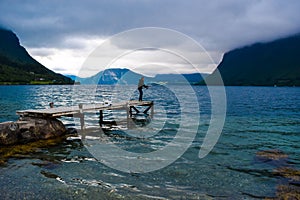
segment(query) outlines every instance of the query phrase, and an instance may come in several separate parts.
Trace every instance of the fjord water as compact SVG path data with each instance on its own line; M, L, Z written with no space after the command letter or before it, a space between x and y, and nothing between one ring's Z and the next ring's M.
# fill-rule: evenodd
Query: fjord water
M187 113L192 118L197 114L197 110L193 110L193 106L187 106L199 102L200 109L200 120L197 134L193 142L184 154L173 163L166 167L149 173L127 173L110 168L102 163L97 161L77 137L70 137L66 140L58 144L34 149L28 153L19 153L6 160L0 166L0 199L7 199L115 199L119 198L132 199L212 199L246 199L270 197L275 197L277 185L283 184L283 180L279 177L274 175L274 170L281 165L300 170L300 87L226 87L227 103L227 112L225 124L221 135L214 149L204 159L199 159L198 154L204 137L209 125L211 104L209 94L205 86L193 86L198 102L188 102L189 96L194 94L186 94L187 86L173 86L182 94L186 95L187 104L179 101L175 94L166 87L160 86L154 86L145 91L144 100L153 100L155 105L155 115L151 123L145 127L139 127L129 134L122 128L105 132L109 137L109 141L128 151L143 153L151 152L164 147L174 138L180 125L182 112ZM97 103L109 100L113 102L138 98L134 86L115 88L108 86L76 86L81 95L74 95L74 86L0 86L0 122L17 120L16 110L48 107L49 102L53 101L56 106L64 106L71 105L75 102L90 103ZM256 155L258 151L274 149L283 151L288 157L284 162L273 163L260 161ZM88 127L97 127L97 113L86 117ZM70 126L79 126L72 119L62 118L63 122ZM185 124L183 130L188 132L190 127L195 125L191 119L191 124ZM119 114L109 113L106 117L119 118ZM97 90L96 95L90 91ZM135 138L134 131L139 135ZM146 134L153 134L149 138ZM132 92L126 94L127 90ZM184 105L184 110L180 109ZM100 152L104 154L109 152Z

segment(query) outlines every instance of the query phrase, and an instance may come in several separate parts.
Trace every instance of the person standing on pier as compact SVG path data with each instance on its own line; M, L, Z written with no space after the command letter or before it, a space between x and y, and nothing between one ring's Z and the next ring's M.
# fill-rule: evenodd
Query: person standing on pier
M139 97L139 101L142 101L143 95L143 90L141 89L145 88L148 89L148 86L144 84L144 77L141 77L138 84Z

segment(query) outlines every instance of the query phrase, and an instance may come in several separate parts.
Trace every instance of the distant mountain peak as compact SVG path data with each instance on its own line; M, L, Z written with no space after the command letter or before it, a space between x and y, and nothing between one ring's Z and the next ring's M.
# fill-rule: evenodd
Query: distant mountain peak
M196 83L200 82L206 74L192 73L194 74L159 74L154 77L149 77L132 71L126 68L110 68L102 71L101 71L95 75L87 78L81 78L77 77L76 81L81 83L82 84L93 84L108 85L112 85L117 84L122 85L126 84L135 85L137 84L139 79L143 76L146 80L145 81L149 83L162 82L172 84L177 84Z

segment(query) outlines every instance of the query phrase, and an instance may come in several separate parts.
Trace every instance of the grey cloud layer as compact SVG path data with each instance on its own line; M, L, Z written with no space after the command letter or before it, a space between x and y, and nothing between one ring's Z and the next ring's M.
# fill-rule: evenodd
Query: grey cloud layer
M185 33L204 45L204 47L210 50L217 50L225 51L229 49L258 41L264 41L292 34L300 31L300 1L296 0L289 0L285 1L279 0L266 1L256 0L246 0L238 1L234 0L216 1L201 1L195 0L191 1L157 0L137 0L97 1L87 0L89 1L71 0L67 1L53 0L40 1L2 0L0 3L0 14L1 12L0 24L14 30L22 39L22 44L34 48L36 47L77 48L64 40L69 37L108 36L128 29L140 27L151 26L170 28Z

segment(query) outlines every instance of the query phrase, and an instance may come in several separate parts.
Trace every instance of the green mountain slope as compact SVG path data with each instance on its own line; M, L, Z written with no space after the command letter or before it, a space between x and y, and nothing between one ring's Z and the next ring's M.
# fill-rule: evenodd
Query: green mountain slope
M13 32L8 30L0 29L0 84L72 84L73 82L71 79L64 76L56 73L48 69L42 65L30 56L24 47L21 46L17 37Z
M242 85L263 86L300 86L300 34L294 36L265 43L259 43L238 49L233 50L225 54L221 63L219 64L218 69L222 76L225 85L229 85L238 86ZM213 80L215 76L215 72L207 78Z

